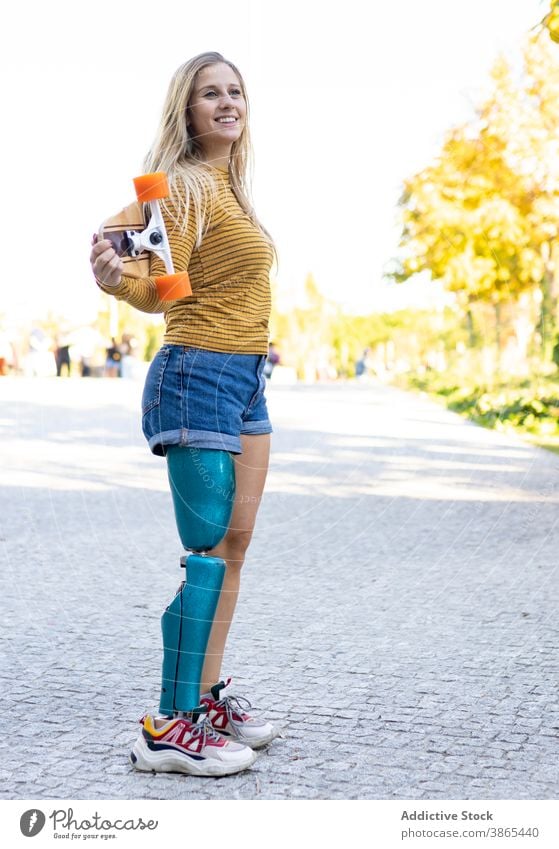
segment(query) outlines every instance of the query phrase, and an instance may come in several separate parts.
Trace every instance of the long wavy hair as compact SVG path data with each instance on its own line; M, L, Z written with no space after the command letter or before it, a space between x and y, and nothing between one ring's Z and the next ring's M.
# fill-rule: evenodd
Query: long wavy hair
M253 152L249 128L249 106L245 83L237 67L217 52L204 52L190 59L177 69L170 82L159 127L154 141L144 161L145 172L164 171L168 177L171 193L172 206L164 202L165 208L179 227L184 226L188 218L189 203L193 201L195 208L197 232L196 247L200 246L205 233L204 220L209 222L218 188L218 180L213 170L203 159L203 149L196 137L191 134L186 122L187 109L192 99L196 77L199 71L212 64L226 63L238 77L242 93L246 103L246 118L241 135L232 145L229 164L229 174L231 187L242 209L263 235L272 249L276 265L278 260L276 248L272 237L256 217L251 198L251 187L253 172Z

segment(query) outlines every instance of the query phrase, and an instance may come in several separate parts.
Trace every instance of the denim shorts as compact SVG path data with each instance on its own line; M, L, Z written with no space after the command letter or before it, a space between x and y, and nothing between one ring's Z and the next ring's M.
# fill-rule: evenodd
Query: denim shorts
M264 394L266 381L263 372L267 355L223 353L165 343L157 353L148 370L142 398L142 428L151 450L156 455L164 456L167 446L176 445L223 450L238 454L242 453L240 434L266 434L272 432Z

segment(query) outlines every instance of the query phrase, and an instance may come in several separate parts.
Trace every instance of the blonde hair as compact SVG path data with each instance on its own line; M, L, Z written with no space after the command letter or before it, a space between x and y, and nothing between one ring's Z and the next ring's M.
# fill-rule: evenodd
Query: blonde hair
M235 65L216 52L206 52L193 57L178 68L171 80L164 105L161 121L154 141L144 161L145 172L163 171L167 173L174 209L164 202L165 208L179 227L184 227L187 220L190 201L194 202L197 232L196 247L200 246L205 233L204 221L209 222L218 186L218 181L215 172L203 159L204 151L197 138L191 135L186 124L187 110L191 102L197 73L209 65L221 63L227 64L238 77L242 93L246 103L246 119L240 138L232 144L229 165L229 174L231 187L242 209L263 235L271 247L277 265L277 251L272 237L257 218L251 200L251 188L253 165L253 152L249 129L249 106L244 80Z

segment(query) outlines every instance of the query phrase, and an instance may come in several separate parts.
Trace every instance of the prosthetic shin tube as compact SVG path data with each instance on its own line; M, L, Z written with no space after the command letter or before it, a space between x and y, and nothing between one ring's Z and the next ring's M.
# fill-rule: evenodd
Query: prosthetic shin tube
M194 553L185 558L186 578L162 617L163 647L163 663L160 713L168 715L190 711L199 705L201 675L210 632L219 598L225 570L225 562L221 559L203 554L218 544L226 533L232 511L235 488L234 463L232 455L225 451L172 446L167 449L168 470L177 524L183 546Z

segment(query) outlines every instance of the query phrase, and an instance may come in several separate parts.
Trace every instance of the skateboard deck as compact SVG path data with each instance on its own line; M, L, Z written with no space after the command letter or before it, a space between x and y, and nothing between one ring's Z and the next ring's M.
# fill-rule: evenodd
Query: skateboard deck
M135 202L123 208L118 214L104 220L99 231L99 238L110 240L115 251L123 261L124 267L123 273L128 276L137 278L149 276L149 251L145 249L136 249L132 241L132 235L139 234L145 229L147 223L140 203Z

